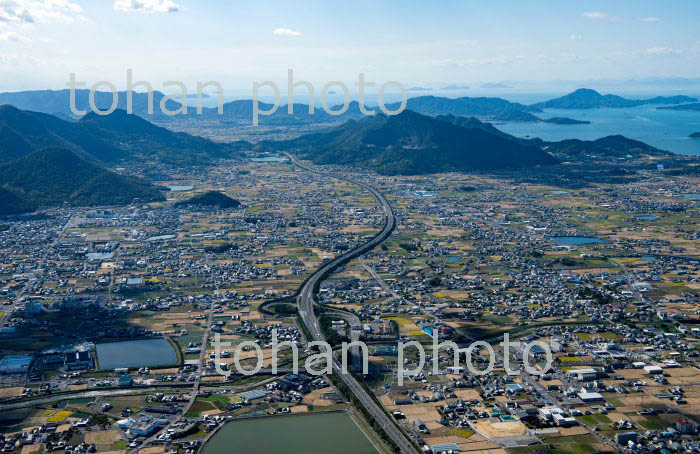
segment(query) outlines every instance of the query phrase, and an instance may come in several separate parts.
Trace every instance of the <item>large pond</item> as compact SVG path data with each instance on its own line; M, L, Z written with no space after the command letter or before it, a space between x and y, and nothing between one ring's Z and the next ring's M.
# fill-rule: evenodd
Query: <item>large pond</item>
M171 185L173 186L168 186L171 192L186 192L190 191L194 189L194 187L190 185Z
M377 454L377 451L347 414L340 412L299 416L254 418L229 422L216 433L205 445L202 450L202 454L230 454L234 452L262 454L296 453L317 454Z
M113 342L97 344L96 349L99 366L100 370L108 370L118 368L133 368L172 365L177 363L177 355L170 342L163 338L147 339Z
M252 157L251 161L256 162L284 162L288 161L288 158L283 156L265 156L267 157L253 158Z

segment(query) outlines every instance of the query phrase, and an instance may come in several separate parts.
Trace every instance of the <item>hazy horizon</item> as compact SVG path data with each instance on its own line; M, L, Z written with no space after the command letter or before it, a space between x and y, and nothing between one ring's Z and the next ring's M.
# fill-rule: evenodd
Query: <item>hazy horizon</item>
M136 80L149 80L157 90L165 80L179 80L193 87L197 81L218 80L227 91L247 89L255 81L285 82L287 69L294 68L296 78L311 81L319 88L332 79L352 84L360 71L377 84L393 79L409 87L437 88L452 84L467 84L474 92L484 83L501 83L532 91L549 85L555 92L589 85L597 89L633 86L684 89L688 85L700 88L700 37L693 26L700 4L688 2L674 4L673 10L652 1L587 2L585 6L572 3L536 4L508 1L490 4L457 1L377 4L365 1L333 5L317 0L299 7L277 2L248 5L214 1L170 0L105 0L90 2L79 0L16 0L0 3L0 91L64 87L70 72L89 83L105 79L124 86L126 68L133 68Z

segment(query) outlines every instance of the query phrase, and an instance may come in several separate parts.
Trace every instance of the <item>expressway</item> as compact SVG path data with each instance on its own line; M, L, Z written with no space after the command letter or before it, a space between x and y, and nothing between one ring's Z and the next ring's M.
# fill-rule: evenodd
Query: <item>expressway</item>
M370 192L380 204L384 212L385 222L383 229L373 238L359 246L327 262L308 279L303 286L298 297L298 303L300 315L315 341L325 341L317 319L314 313L314 292L318 285L336 269L351 260L361 256L383 243L391 234L396 226L396 218L390 205L383 195L367 184L336 175L322 172L302 164L289 154L285 153L293 164L307 171L325 175L357 185ZM355 395L360 401L362 405L372 416L404 454L417 453L416 448L402 431L356 380L350 373L343 374L339 362L334 358L333 363L333 369L336 374Z

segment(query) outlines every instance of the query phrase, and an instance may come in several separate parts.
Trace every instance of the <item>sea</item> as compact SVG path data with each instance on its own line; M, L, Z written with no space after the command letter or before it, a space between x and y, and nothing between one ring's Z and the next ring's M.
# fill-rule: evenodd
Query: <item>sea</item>
M547 141L555 141L569 139L592 140L611 135L622 135L677 154L700 156L700 139L689 139L689 135L695 132L700 132L700 112L659 110L660 105L644 105L630 108L572 109L545 109L536 115L542 118L563 117L589 121L589 125L562 125L547 123L498 122L493 125L509 134L524 138L540 138ZM499 97L512 102L517 102L528 105L556 98L567 94L572 91L567 89L560 92L526 92L519 90L497 91L462 92L459 96L480 96ZM597 89L602 94L613 94L630 99L648 99L658 96L686 95L700 100L700 93L697 89L685 90L626 91L617 89Z
M563 117L589 121L588 125L562 125L547 123L498 122L493 125L509 134L519 137L536 137L549 141L557 141L567 139L593 140L610 135L622 135L628 138L638 140L658 148L680 154L700 156L700 139L692 139L688 137L691 133L700 132L700 112L662 110L658 110L656 105L645 105L631 108L571 109L545 109L543 113L536 113L540 118Z

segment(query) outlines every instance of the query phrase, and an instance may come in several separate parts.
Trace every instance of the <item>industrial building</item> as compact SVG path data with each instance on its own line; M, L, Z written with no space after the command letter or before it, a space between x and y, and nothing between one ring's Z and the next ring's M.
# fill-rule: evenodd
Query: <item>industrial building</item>
M29 355L7 355L0 360L0 374L16 374L27 373L33 361L33 356Z

